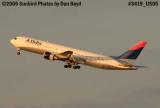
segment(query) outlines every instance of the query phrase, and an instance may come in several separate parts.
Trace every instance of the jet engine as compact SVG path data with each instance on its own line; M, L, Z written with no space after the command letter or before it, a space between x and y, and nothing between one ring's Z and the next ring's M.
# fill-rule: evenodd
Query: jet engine
M57 60L58 59L56 55L49 52L45 52L44 57L45 59L50 60Z

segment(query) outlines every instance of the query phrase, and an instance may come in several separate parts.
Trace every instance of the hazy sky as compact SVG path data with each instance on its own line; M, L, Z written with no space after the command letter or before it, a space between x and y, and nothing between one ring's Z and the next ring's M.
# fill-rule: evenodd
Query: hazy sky
M160 108L160 77L159 66L160 62L159 58L160 52L160 46L159 42L160 38L160 6L156 7L130 7L127 5L129 0L82 0L82 6L77 8L71 7L62 7L58 8L52 7L4 7L0 6L0 42L1 44L0 48L1 52L0 61L0 108L108 108ZM119 71L103 70L84 66L79 70L65 69L63 68L64 62L53 62L44 60L42 56L26 52L22 52L22 56L17 56L15 48L9 44L9 40L20 34L26 34L34 38L62 44L77 48L83 49L107 55L119 55L125 51L136 42L140 40L147 40L148 44L135 64L148 67L133 71Z

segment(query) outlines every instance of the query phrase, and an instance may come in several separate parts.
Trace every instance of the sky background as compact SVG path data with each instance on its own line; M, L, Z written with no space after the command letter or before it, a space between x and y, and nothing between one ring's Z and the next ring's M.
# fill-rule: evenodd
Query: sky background
M128 0L82 0L82 6L77 8L73 7L62 7L58 8L54 7L4 7L0 6L0 48L1 52L0 61L0 108L108 108L160 108L160 77L159 66L160 62L159 58L160 52L160 5L157 7L132 7L128 6ZM16 55L16 50L9 42L9 40L20 34L24 34L39 39L57 43L102 54L107 55L118 56L139 40L144 40L148 41L148 45L138 59L135 64L145 66L148 68L140 68L139 70L127 71L105 70L93 68L86 66L82 66L81 70L63 69L64 62L53 62L44 60L42 56L31 53L24 52L19 56Z

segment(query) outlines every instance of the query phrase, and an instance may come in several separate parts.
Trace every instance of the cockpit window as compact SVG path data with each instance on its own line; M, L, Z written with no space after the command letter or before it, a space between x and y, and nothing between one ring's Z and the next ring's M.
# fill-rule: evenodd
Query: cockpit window
M17 40L16 36L14 39Z

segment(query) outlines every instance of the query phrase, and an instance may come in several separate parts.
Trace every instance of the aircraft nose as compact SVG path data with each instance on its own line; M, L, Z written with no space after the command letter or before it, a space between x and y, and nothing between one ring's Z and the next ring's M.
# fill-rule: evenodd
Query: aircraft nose
M13 46L14 44L14 40L12 39L11 38L10 42Z
M10 43L13 44L13 39L12 40L11 38Z

